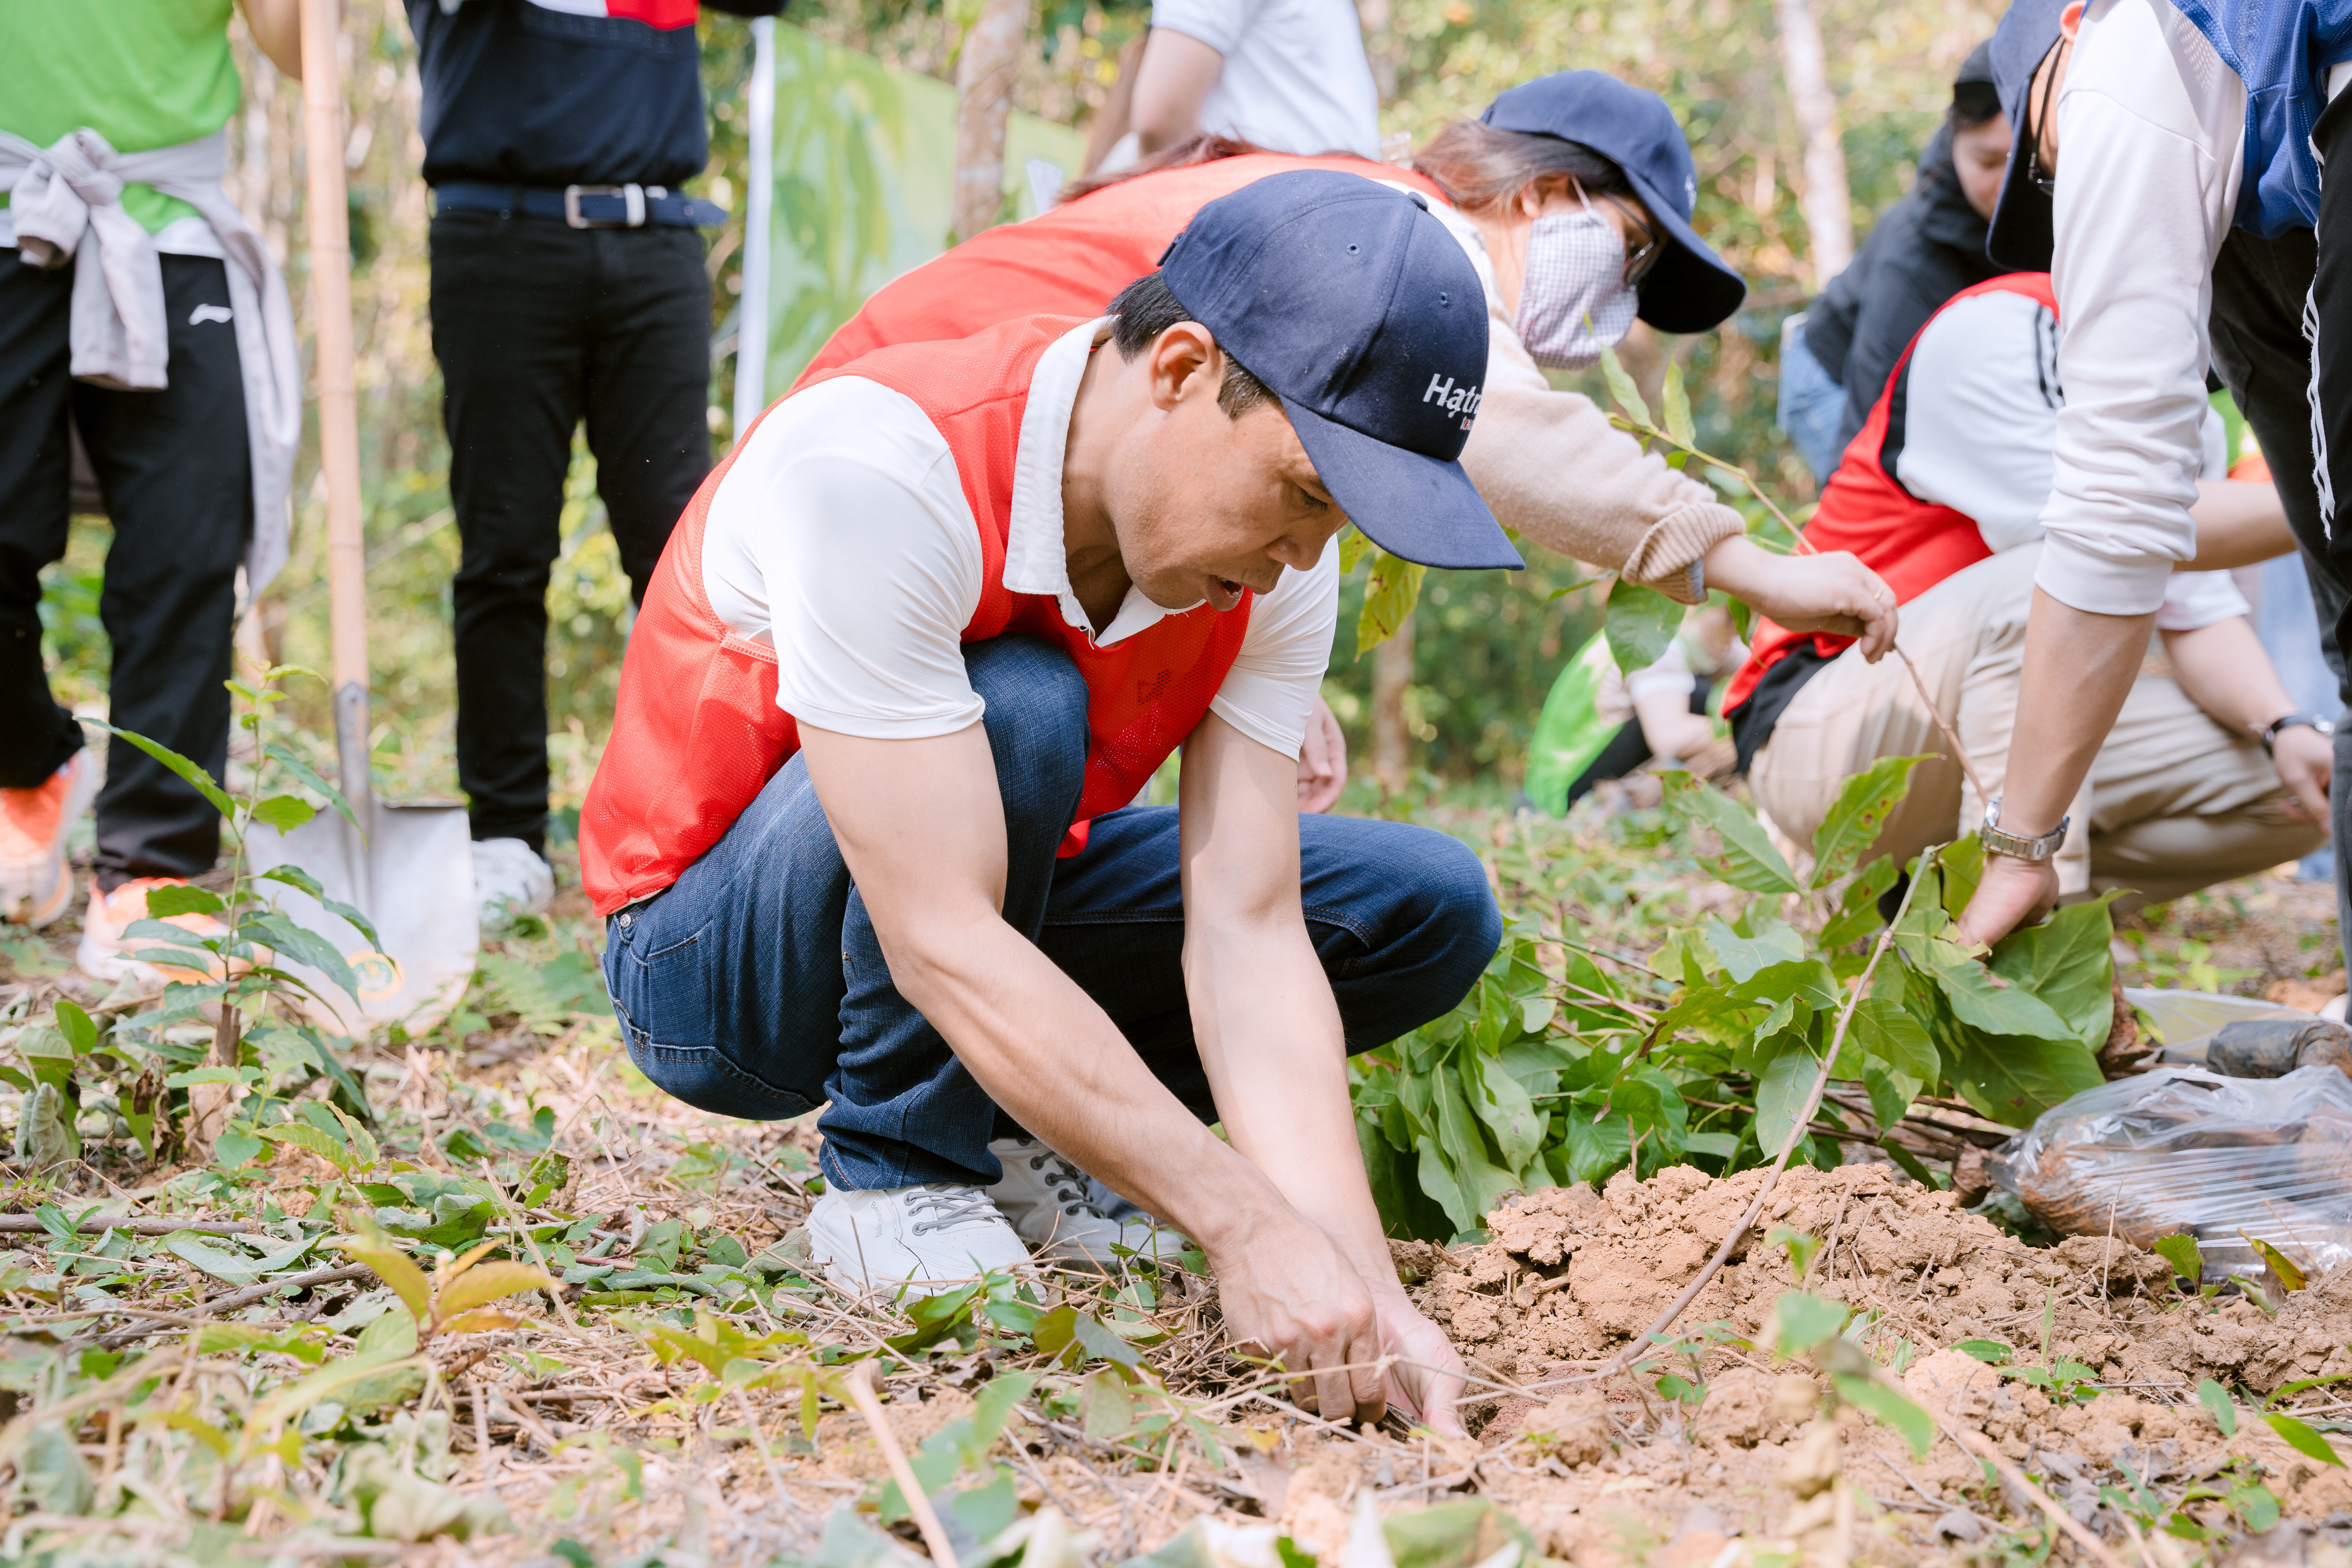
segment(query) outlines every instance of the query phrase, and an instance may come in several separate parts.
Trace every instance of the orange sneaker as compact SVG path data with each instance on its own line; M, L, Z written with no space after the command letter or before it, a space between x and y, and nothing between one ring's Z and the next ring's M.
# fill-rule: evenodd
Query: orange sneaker
M136 951L173 951L158 942L123 936L129 925L148 917L147 896L151 889L189 886L186 879L142 878L125 882L111 893L102 893L93 876L77 958L78 967L89 978L111 984L127 977L157 988L173 981L199 985L221 979L226 972L218 959L209 960L206 970L161 963L130 956ZM226 935L227 929L220 921L203 913L166 917L166 922L209 941Z
M66 845L70 830L96 792L98 766L89 751L79 751L39 787L0 790L0 919L37 928L54 921L70 903L74 885L67 866Z

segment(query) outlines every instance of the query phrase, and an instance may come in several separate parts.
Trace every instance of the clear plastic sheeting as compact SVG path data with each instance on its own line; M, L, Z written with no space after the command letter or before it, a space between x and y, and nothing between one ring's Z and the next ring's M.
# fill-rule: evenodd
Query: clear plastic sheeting
M2150 1019L2165 1044L2160 1059L2168 1063L2202 1062L2211 1037L2231 1023L2248 1019L2307 1017L2296 1009L2263 1000L2201 992L2126 987L2123 995Z
M2051 1109L1988 1161L1994 1181L2054 1230L2072 1235L2116 1236L2145 1248L2164 1237L2186 1232L2198 1237L2208 1281L2261 1270L2248 1236L2272 1244L2314 1276L2352 1259L2352 1079L2333 1067L2312 1065L2273 1079L2228 1079L2200 1068L2164 1068L2084 1091Z

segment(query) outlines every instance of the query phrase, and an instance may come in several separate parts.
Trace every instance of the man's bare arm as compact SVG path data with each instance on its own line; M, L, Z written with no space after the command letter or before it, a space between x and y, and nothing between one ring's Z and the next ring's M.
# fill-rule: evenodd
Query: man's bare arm
M2200 480L2197 482L2200 499L2189 510L2197 526L2197 556L2178 567L2182 571L2219 570L2254 564L2293 552L2297 545L2275 486L2268 481Z
M1132 102L1132 121L1141 154L1148 156L1200 132L1202 107L1222 77L1223 57L1217 49L1188 35L1161 27L1150 31L1138 70Z
M1304 921L1294 762L1248 737L1213 712L1187 743L1181 777L1186 983L1199 1052L1231 1145L1267 1175L1291 1205L1336 1240L1371 1291L1384 1348L1424 1364L1394 1371L1395 1392L1409 1413L1445 1430L1459 1430L1450 1407L1462 1384L1452 1346L1403 1298L1363 1166L1348 1087L1344 1038L1338 1006ZM1359 1407L1381 1403L1360 1386Z
M1152 1074L1097 1005L1001 916L1007 843L993 757L981 724L950 735L920 740L871 740L801 726L803 752L822 805L872 919L897 988L936 1027L991 1098L1045 1142L1200 1241L1215 1269L1229 1331L1303 1370L1374 1362L1380 1352L1372 1301L1355 1265L1325 1231L1295 1210L1265 1173L1208 1131ZM1342 1417L1366 1404L1378 1415L1380 1379L1369 1373L1318 1379L1318 1396ZM1293 763L1275 757L1291 836L1293 919L1297 916ZM1273 994L1262 984L1232 999L1242 1007ZM1360 1158L1350 1137L1347 1152L1361 1185ZM1319 968L1312 978L1331 1005Z

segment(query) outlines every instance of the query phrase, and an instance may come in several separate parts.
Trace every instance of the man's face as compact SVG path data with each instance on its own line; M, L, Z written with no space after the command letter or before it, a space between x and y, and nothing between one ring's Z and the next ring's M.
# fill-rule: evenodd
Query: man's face
M1979 125L1958 133L1952 142L1953 161L1963 196L1977 214L1990 221L1993 214L2004 174L2011 136L2005 117L1997 115Z
M1223 363L1221 353L1201 366L1125 436L1106 482L1105 500L1129 578L1156 605L1179 610L1204 601L1221 613L1237 606L1244 590L1272 591L1284 569L1309 570L1348 519L1332 499L1276 400L1269 400L1231 419L1217 404Z

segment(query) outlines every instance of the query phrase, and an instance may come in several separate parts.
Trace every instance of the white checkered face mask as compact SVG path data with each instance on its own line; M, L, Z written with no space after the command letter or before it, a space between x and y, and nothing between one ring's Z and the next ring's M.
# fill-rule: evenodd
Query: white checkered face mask
M1637 289L1624 282L1625 255L1621 233L1587 201L1580 213L1538 217L1532 225L1515 325L1526 346L1538 364L1552 369L1581 369L1598 363L1602 346L1614 347L1629 331L1638 306Z

